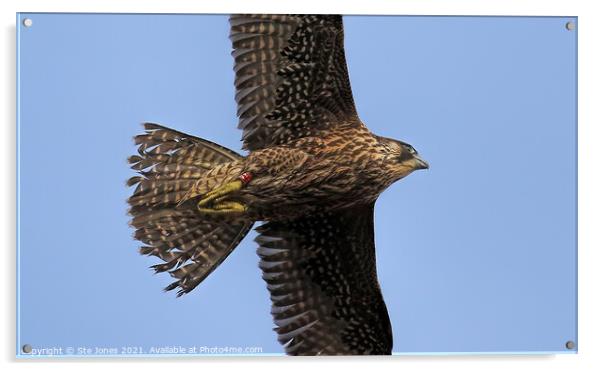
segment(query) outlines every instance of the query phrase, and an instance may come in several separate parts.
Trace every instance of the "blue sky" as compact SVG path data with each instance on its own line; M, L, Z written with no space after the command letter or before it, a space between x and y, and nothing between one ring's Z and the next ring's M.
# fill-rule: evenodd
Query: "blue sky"
M392 321L395 352L563 352L566 341L576 341L576 35L563 26L571 18L345 16L346 52L359 117L377 134L409 141L432 166L391 186L378 200L375 219L379 279ZM125 180L132 175L125 159L136 150L130 138L141 132L142 121L154 121L240 150L240 133L236 128L232 65L226 16L176 15L26 14L34 23L29 29L19 25L19 284L18 343L38 347L99 347L201 346L262 347L264 353L280 353L269 311L269 296L260 275L252 232L219 269L191 294L179 298L161 291L171 277L150 273L154 259L140 256L127 221Z

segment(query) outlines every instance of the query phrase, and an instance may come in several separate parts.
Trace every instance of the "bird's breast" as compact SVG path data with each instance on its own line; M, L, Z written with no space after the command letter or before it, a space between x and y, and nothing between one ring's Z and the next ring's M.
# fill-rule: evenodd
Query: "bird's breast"
M337 209L373 202L388 185L383 175L382 157L374 146L374 141L364 139L358 140L351 140L339 137L315 142L313 146L299 146L290 149L282 148L265 152L265 156L270 156L269 160L264 157L260 160L264 168L255 170L260 172L243 192L247 203L265 219L269 219L310 213L320 209Z

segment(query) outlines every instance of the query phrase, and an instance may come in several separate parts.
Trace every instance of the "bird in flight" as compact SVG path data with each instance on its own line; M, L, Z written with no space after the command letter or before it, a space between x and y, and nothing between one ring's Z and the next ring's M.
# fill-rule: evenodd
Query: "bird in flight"
M428 165L410 144L373 134L357 115L349 80L343 43L343 23L340 15L231 15L230 20L230 37L233 49L238 126L242 131L243 149L250 151L246 157L212 142L151 123L144 124L145 133L135 137L139 154L129 157L129 164L139 173L128 181L128 186L137 186L128 200L136 239L142 241L141 254L159 257L163 262L152 267L158 272L168 272L176 279L166 290L179 289L178 295L190 292L220 265L246 235L255 222L263 222L257 229L259 264L272 301L271 311L278 339L288 355L392 354L392 334L390 321L377 278L375 256L373 213L376 199L389 185L419 169L427 169Z

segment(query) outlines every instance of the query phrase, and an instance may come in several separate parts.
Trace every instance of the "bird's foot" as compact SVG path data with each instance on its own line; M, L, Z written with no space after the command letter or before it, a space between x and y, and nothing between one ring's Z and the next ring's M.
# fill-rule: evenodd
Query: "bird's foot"
M223 198L230 193L240 190L243 186L243 182L239 179L230 182L211 191L205 194L198 203L197 206L200 210L200 208L216 202L219 198Z
M201 213L208 214L224 214L243 213L248 209L245 205L239 202L233 201L221 201L213 203L212 207L202 207L197 204L197 208Z
M226 200L230 193L235 192L241 189L252 179L252 175L247 172L240 174L238 179L217 188L205 194L201 200L197 204L197 208L201 213L216 214L243 213L248 209L245 205L236 201Z

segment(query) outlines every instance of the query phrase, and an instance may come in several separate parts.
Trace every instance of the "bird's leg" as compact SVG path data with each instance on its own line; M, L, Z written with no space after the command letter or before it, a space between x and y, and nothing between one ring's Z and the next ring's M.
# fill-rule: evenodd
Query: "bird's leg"
M238 191L251 181L252 177L251 173L247 172L243 172L237 179L209 192L197 203L197 207L200 212L207 213L218 213L222 214L226 213L245 212L247 208L241 203L233 201L226 201L226 199L230 193Z
M203 213L210 214L224 214L239 213L243 213L248 209L244 204L234 201L221 201L214 203L213 208L206 208L198 207L198 210Z
M241 189L243 184L241 180L237 179L207 193L203 197L198 203L197 206L199 207L207 205L224 196L230 193Z

